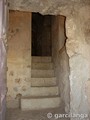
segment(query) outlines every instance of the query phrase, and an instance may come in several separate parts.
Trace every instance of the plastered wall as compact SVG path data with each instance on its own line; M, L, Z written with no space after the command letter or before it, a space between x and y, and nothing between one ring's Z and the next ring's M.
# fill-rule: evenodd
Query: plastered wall
M19 107L19 101L20 97L26 95L30 87L31 69L31 14L30 12L26 12L10 11L9 16L9 24L8 41L8 47L7 64L8 68L7 77L7 85L8 89L7 98L7 107Z

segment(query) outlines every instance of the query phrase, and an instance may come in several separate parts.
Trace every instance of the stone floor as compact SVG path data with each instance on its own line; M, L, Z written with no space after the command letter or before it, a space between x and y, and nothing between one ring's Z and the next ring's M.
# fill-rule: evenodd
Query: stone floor
M6 120L57 120L55 119L60 120L70 120L67 118L68 119L63 118L59 118L58 119L59 114L64 114L63 110L64 111L65 110L58 108L56 109L50 109L46 110L32 111L22 111L19 109L7 109L7 115ZM58 115L56 115L57 113Z

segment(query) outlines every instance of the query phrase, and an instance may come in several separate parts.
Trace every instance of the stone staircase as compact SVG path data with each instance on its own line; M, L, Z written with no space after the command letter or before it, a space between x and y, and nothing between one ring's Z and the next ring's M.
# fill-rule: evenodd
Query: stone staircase
M23 97L21 100L21 109L24 110L37 110L51 108L55 108L60 106L61 102L59 95L59 92L58 87L56 82L56 78L54 72L53 64L52 62L52 58L50 57L32 57L32 61L31 78L31 85L30 96L28 97Z

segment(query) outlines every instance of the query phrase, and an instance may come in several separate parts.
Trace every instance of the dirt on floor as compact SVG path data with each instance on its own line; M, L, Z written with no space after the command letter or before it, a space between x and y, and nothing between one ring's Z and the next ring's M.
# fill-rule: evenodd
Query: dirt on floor
M61 108L56 108L54 109L43 110L33 111L22 111L19 109L7 109L7 113L6 120L69 120L69 119L64 117L63 119L61 115L65 114L64 110Z

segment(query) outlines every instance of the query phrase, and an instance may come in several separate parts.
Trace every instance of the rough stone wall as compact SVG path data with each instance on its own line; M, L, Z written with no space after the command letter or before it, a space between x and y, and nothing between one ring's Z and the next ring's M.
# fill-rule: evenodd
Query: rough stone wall
M22 11L26 11L39 12L43 14L62 15L66 16L66 34L68 39L66 41L66 50L69 57L70 74L69 78L70 84L70 112L73 113L88 113L90 110L88 110L89 108L88 102L89 100L89 92L86 86L87 86L87 84L89 89L89 84L88 84L90 76L90 47L89 43L90 35L89 36L90 27L89 23L90 19L90 0L67 0L50 0L46 1L44 0L40 0L36 1L36 0L31 1L27 0L28 1L21 0L18 2L13 0L9 0L10 4L10 9L18 10ZM77 120L77 118L71 118L71 120ZM87 120L87 118L83 118L83 120Z
M21 96L26 95L28 90L30 87L31 69L31 31L31 13L24 12L10 11L9 18L9 25L8 42L8 47L7 64L8 68L7 77L7 85L8 89L7 98L7 106L10 107L19 107L19 100Z
M77 7L78 8L74 10L72 15L68 16L66 23L67 33L68 38L67 41L67 52L69 56L70 74L69 78L70 80L70 109L71 113L86 114L88 114L89 110L89 105L88 103L89 97L87 97L88 90L87 89L87 83L90 77L90 41L90 7L88 6L82 6L81 8ZM83 120L88 120L88 118L83 118ZM73 118L70 119L74 120L78 120Z
M6 95L7 91L6 80L7 79L6 76L7 67L6 58L6 54L7 50L6 52L7 46L7 21L6 23L7 19L7 10L8 12L7 4L6 0L0 0L0 120L5 120L6 118Z
M70 96L69 76L69 63L68 59L69 60L68 56L66 52L65 43L66 38L65 33L65 17L63 16L57 16L55 17L56 16L52 17L52 53L54 64L55 74L57 78L57 84L59 84L59 88L62 101L65 103L65 108L66 112L69 112L69 108Z
M10 2L9 6L11 10L27 11L34 12L39 12L43 14L50 14L55 15L53 14L60 15L60 14L64 15L69 13L72 12L74 6L76 5L80 7L83 5L85 6L86 5L90 5L90 0L68 0L70 1L66 0L36 0L38 1L34 0L8 0L9 4Z

